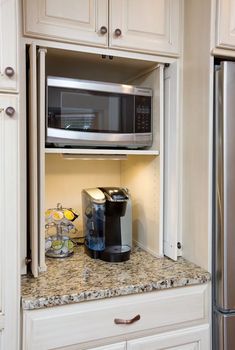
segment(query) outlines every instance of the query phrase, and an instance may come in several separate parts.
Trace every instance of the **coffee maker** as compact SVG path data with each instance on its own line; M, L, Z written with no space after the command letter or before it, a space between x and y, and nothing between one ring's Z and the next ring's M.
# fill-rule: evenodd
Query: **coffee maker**
M98 258L105 261L112 262L121 262L129 259L132 246L132 211L130 194L126 188L116 187L99 187L101 188L85 189L82 192L83 220L83 225L85 240L85 250L87 254L93 258Z

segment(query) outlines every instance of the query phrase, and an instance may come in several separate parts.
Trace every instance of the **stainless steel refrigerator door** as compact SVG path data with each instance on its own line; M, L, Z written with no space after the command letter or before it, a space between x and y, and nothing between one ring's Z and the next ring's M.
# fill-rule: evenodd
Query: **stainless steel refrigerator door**
M214 317L214 330L213 345L213 349L216 350L231 350L235 349L235 315L228 314L224 314L217 312L215 312Z
M227 311L235 310L235 63L231 62L222 62L220 70L216 72L215 116L216 120L216 162L215 167L216 173L215 177L216 189L216 198L215 209L216 213L215 234L215 303L218 310Z

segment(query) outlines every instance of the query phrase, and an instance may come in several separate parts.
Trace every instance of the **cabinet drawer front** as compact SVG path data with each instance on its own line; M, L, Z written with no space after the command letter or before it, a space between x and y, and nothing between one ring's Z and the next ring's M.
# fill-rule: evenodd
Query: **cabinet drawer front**
M44 310L24 311L24 350L37 350L48 349L116 336L126 336L130 333L142 331L149 329L172 326L192 321L202 321L207 319L207 287L203 285L142 294L102 300L92 301L85 303L63 306ZM115 324L114 319L116 318L128 320L134 318L138 313L141 319L131 324Z
M166 349L171 350L210 350L210 329L208 324L204 325L190 328L171 332L163 333L158 335L146 337L130 341L127 344L127 350L162 350Z

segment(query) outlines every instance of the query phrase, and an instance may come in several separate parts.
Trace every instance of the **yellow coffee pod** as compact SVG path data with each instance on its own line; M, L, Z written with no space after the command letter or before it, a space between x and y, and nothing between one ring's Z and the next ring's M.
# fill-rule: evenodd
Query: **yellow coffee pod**
M50 209L49 209L47 211L46 209L45 216L46 218L50 218L48 217L52 214L52 210Z
M62 212L58 211L55 211L52 216L53 219L57 221L62 220L64 216Z
M71 211L66 209L65 211L64 209L64 216L67 220L72 221L74 218L74 213Z

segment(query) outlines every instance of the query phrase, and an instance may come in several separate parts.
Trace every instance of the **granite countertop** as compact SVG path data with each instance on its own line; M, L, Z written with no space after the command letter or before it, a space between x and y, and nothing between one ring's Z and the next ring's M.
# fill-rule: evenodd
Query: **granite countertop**
M137 247L133 251L129 261L120 263L109 263L98 260L94 260L87 256L83 251L83 247L79 247L76 251L73 256L63 259L47 259L47 272L41 273L39 277L35 278L29 275L22 277L21 296L22 294L22 308L27 310L32 309L36 309L85 301L132 294L155 291L164 289L205 283L210 280L210 274L206 271L192 263L182 258L175 262L167 258L157 258Z

